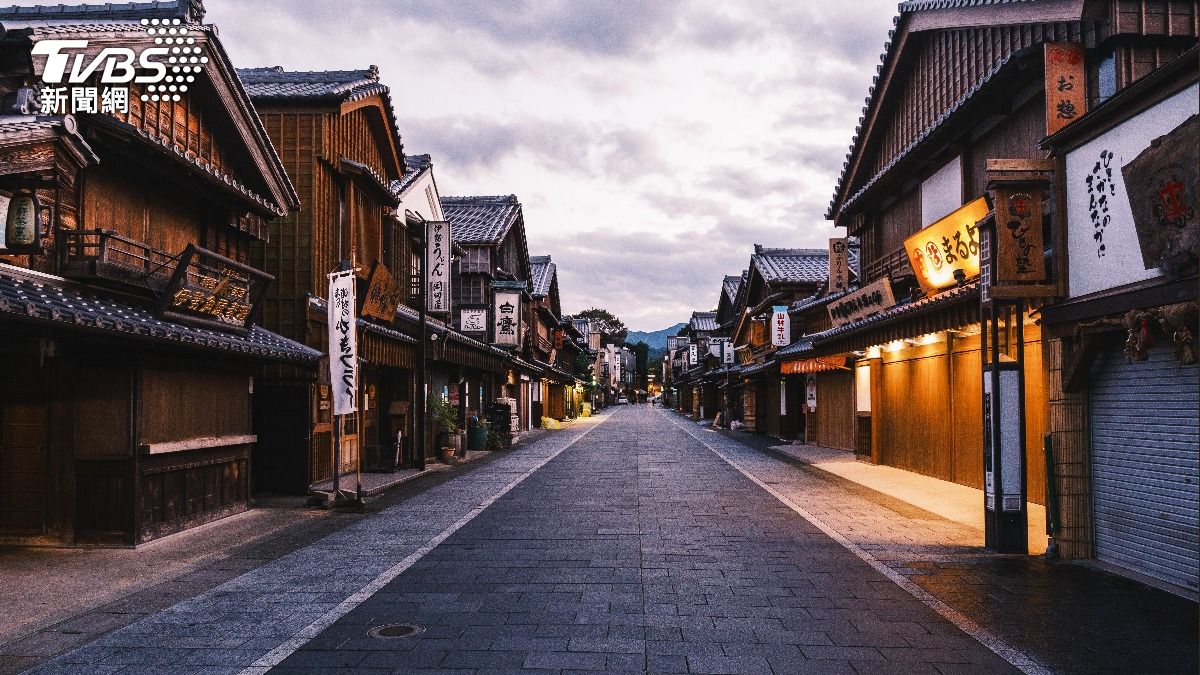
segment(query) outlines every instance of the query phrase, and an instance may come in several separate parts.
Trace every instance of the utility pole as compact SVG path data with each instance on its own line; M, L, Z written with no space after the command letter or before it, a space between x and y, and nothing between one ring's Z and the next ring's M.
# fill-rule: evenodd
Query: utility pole
M425 219L418 215L421 220L421 228L419 238L422 264L419 285L419 336L416 395L417 427L415 455L415 468L421 471L425 470L425 457L427 414L426 397L426 345L427 341L426 328L428 257L427 225Z

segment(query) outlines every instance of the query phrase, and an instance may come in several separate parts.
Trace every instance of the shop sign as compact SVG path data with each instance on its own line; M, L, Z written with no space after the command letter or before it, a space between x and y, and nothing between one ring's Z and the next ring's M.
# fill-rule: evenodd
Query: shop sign
M735 350L732 340L727 339L723 342L722 355L722 364L731 365L735 362Z
M1083 115L1086 111L1084 57L1082 44L1078 43L1062 42L1058 43L1044 43L1046 119L1046 135L1052 135Z
M1194 116L1166 135L1157 139L1122 169L1144 266L1148 268L1159 267L1169 274L1188 268L1188 262L1196 259L1200 181L1200 153L1196 140L1200 132L1200 117Z
M518 346L521 328L520 309L520 293L516 291L495 290L494 295L494 342L499 345Z
M806 374L846 368L846 356L830 356L817 358L785 361L780 364L780 372L785 375Z
M694 365L698 364L698 345L694 343L689 344L689 364Z
M911 266L924 292L929 293L958 284L960 279L967 280L977 277L980 271L979 238L978 223L986 217L990 209L985 197L981 197L956 210L905 240L905 246Z
M1068 153L1066 157L1066 232L1070 264L1068 268L1070 296L1077 297L1161 276L1162 272L1153 258L1148 261L1141 242L1143 232L1152 236L1146 240L1152 257L1156 248L1153 222L1147 230L1145 219L1148 212L1152 219L1156 202L1166 213L1173 213L1179 197L1164 183L1158 187L1151 168L1130 166L1155 140L1168 134L1197 114L1200 86L1193 84L1143 111ZM1134 187L1138 167L1146 171L1143 187ZM1135 217L1134 206L1137 201L1142 220L1140 227ZM1132 180L1127 186L1126 175Z
M848 256L848 242L846 238L834 238L829 240L829 250L828 254L829 268L829 274L827 292L832 293L848 290L849 279Z
M780 413L781 416L787 416L787 388L786 381L780 379L779 384L779 391Z
M487 328L487 308L462 308L460 311L460 330L464 332L475 332L479 333L486 332Z
M355 303L355 275L353 270L329 274L329 300L327 304L328 354L335 415L357 413L357 359Z
M835 328L890 308L896 304L889 277L884 276L867 286L844 297L839 300L828 305L828 312Z
M450 223L446 221L427 221L426 226L426 246L427 250L425 282L427 311L431 313L450 313L450 266L451 236Z
M774 306L771 324L772 345L778 347L786 346L791 343L790 328L790 322L787 306Z
M248 330L256 309L272 279L270 275L190 243L181 255L175 271L167 286L159 313L165 318L221 330Z
M993 273L994 283L1001 284L1012 282L1036 282L1045 280L1045 268L1042 247L1043 235L1042 218L1042 189L1032 186L1001 186L994 189L996 222L996 256Z
M809 412L815 412L817 408L817 381L815 375L809 374L806 379L806 405Z
M368 280L366 296L364 297L361 314L390 322L392 321L403 297L402 291L395 283L387 267L383 263L375 262L372 267Z

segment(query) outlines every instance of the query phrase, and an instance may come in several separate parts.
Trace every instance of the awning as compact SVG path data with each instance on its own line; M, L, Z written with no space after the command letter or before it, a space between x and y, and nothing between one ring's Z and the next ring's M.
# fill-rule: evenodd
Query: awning
M0 320L36 324L65 330L145 341L167 347L220 353L230 356L304 363L314 362L322 356L321 352L255 325L247 333L224 332L161 319L150 308L139 306L133 298L114 298L95 289L61 278L0 263Z
M956 329L979 323L979 282L975 281L913 302L897 306L853 322L804 337L813 344L813 352L817 354L830 354L865 349L872 346L933 332Z
M808 374L833 370L839 370L846 369L847 356L843 355L838 356L832 356L784 361L780 363L780 375Z

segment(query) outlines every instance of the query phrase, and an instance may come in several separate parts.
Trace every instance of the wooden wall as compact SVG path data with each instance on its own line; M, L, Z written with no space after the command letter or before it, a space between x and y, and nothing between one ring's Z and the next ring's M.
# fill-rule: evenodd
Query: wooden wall
M195 438L251 434L249 376L247 372L171 367L141 369L139 393L141 422L138 437L139 444L177 441Z
M848 450L855 450L855 426L854 373L850 371L834 371L819 372L816 376L817 386L817 412L808 414L808 442L815 445ZM797 411L805 401L799 399L795 405ZM801 388L801 396L805 392Z

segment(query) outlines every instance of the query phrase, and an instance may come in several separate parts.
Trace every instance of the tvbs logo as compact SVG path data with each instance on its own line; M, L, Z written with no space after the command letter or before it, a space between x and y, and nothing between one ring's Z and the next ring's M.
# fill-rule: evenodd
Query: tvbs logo
M182 25L179 19L142 19L141 24L153 41L153 46L137 47L103 47L93 58L89 40L39 40L32 48L32 55L46 57L41 81L46 85L40 91L41 115L89 113L129 113L129 83L144 85L141 101L179 101L208 61L192 34L198 30Z

